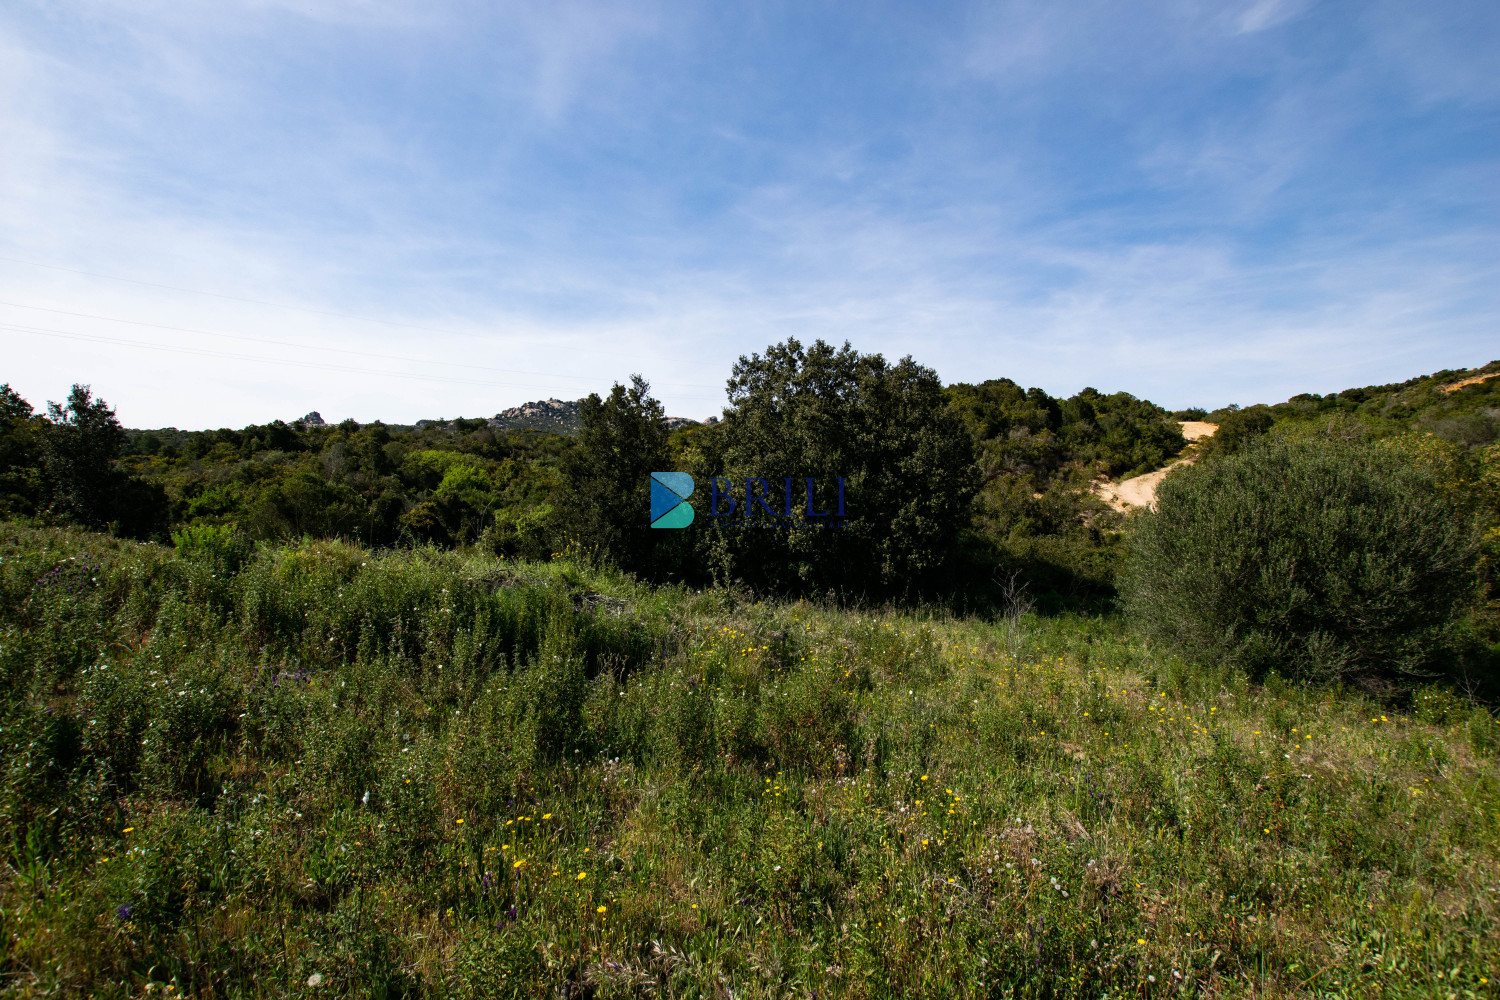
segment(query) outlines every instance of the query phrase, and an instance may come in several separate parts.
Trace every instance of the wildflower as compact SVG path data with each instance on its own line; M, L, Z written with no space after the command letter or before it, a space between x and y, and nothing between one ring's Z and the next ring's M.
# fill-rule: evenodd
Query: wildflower
M131 905L123 904L117 907L116 913L117 918L123 921L130 919L132 911Z
M579 872L575 879L581 881L587 877L587 872Z
M596 910L596 913L602 914L606 913L608 908L604 905L599 905Z
M524 865L526 859L517 859L513 864L513 868L518 868Z
M464 823L464 819L460 818L456 820L456 824L460 825Z
M306 982L309 987L315 988L320 986L323 982L323 978L321 974L315 972L308 977Z
M122 830L122 834L127 834L131 832L136 828L133 827L127 827Z
M542 818L544 820L550 819L552 815L550 812L543 815Z

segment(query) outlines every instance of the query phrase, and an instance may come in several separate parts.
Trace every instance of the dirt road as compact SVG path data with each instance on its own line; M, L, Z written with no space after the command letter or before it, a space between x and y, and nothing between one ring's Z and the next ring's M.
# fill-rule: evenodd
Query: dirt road
M1195 459L1193 443L1212 436L1217 430L1217 424L1201 421L1181 422L1182 432L1191 445L1182 456L1162 469L1115 483L1103 482L1096 487L1097 494L1116 511L1124 511L1153 504L1157 487L1168 472L1179 465L1192 463Z

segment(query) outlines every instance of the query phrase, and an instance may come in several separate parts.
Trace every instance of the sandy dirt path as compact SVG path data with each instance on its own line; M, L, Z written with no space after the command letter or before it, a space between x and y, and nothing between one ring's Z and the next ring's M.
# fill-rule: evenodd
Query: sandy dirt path
M1500 377L1500 372L1493 372L1471 377L1441 386L1442 392L1450 394L1466 386L1483 382L1493 378Z
M1095 487L1098 495L1115 510L1124 512L1135 508L1153 505L1157 487L1168 472L1179 465L1192 463L1195 459L1193 443L1212 436L1217 430L1217 424L1201 421L1181 422L1182 432L1191 445L1185 454L1167 466L1153 472L1114 483L1102 482Z

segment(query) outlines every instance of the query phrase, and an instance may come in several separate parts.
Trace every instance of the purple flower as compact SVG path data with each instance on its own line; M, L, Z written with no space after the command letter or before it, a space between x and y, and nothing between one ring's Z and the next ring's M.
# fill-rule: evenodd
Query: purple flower
M127 904L123 904L116 908L117 918L122 921L130 919L132 912L131 906Z

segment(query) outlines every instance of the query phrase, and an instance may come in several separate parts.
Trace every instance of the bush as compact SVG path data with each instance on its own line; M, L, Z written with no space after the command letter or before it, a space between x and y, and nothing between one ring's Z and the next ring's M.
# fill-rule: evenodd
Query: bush
M1428 471L1397 450L1370 442L1264 440L1246 444L1241 452L1169 475L1159 488L1157 511L1143 516L1133 534L1124 591L1127 609L1150 636L1201 662L1217 661L1244 668L1256 677L1272 670L1309 680L1395 680L1427 675L1450 647L1458 621L1475 590L1476 526Z
M1205 442L1204 449L1212 455L1225 455L1237 453L1249 443L1270 430L1275 421L1273 411L1265 405L1257 405L1244 409L1231 409L1218 416L1217 429L1214 435Z

